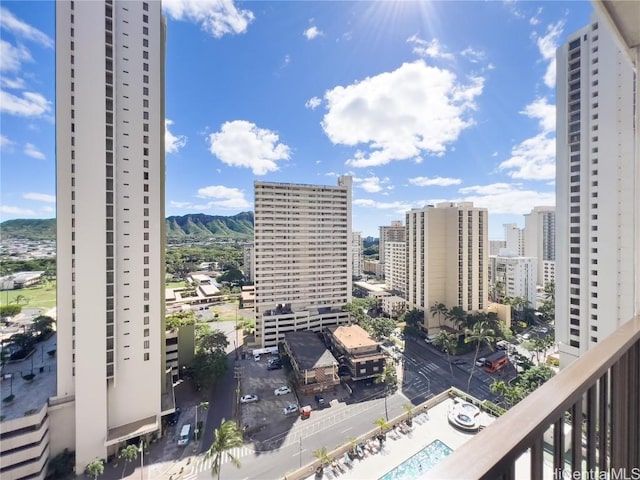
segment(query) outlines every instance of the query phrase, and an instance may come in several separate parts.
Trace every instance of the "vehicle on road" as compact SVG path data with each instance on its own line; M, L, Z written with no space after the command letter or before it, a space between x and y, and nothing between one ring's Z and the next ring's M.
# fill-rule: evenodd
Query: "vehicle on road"
M179 446L186 446L190 442L191 436L191 425L189 424L184 424L181 429L180 434L178 438L178 442L177 442Z
M508 357L506 352L502 351L497 351L488 356L485 360L484 367L485 372L490 373L495 373L501 370L507 366L508 362Z
M531 334L529 333L524 333L522 336L523 339L525 340L529 340L531 338Z
M253 394L248 394L243 396L242 396L240 400L241 403L248 403L257 402L259 399L257 395Z
M507 350L509 345L509 344L506 340L502 340L497 342L495 347L496 347L497 350Z
M477 360L475 363L476 366L480 367L484 366L486 360L487 359L483 357L478 359Z
M316 402L319 406L323 406L327 403L326 402L323 396L319 394L318 394L314 397Z
M282 363L280 359L278 358L274 358L276 359L271 359L268 361L267 368L269 370L281 369L282 367Z
M291 393L291 391L290 387L286 386L282 386L274 390L274 395L278 396L283 395L290 393Z
M297 404L289 404L283 408L283 413L284 415L288 415L295 412L297 413L299 410L299 408Z
M468 363L465 360L461 359L454 359L452 362L453 365L462 365Z

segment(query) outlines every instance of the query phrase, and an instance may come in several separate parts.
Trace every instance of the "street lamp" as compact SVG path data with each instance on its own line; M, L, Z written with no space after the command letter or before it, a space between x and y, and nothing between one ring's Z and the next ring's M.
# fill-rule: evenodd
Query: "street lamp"
M144 460L143 462L144 454L144 442L142 438L141 437L139 447L138 449L141 455L141 480L144 480Z
M195 425L195 435L196 445L199 438L198 417L198 411L200 408L207 409L209 405L209 402L204 401L202 402L196 406ZM197 444L194 449L197 450Z

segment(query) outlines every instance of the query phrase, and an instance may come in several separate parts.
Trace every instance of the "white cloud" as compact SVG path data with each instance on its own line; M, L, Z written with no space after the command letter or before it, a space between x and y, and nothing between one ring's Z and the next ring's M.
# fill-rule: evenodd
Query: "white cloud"
M0 149L10 151L14 150L12 148L15 143L16 142L14 142L4 135L0 134Z
M531 17L530 17L529 21L530 25L534 26L539 24L540 20L540 16L543 10L543 7L539 7L537 10L535 15Z
M48 48L53 48L54 44L53 40L41 31L34 27L22 21L13 15L8 9L0 7L0 27L11 32L15 35L35 42Z
M165 118L165 153L176 153L187 144L187 137L184 135L174 135L170 132L168 126L173 125L173 121Z
M534 136L523 141L512 148L511 157L499 165L499 170L507 170L510 177L520 179L543 180L550 180L555 178L555 106L548 104L547 98L539 98L524 108L521 113L538 121L541 132Z
M35 212L32 210L14 206L4 205L0 204L0 213L15 216L15 215L30 216L35 216Z
M474 186L462 188L458 191L464 196L463 201L470 201L474 203L474 206L487 208L491 214L514 214L518 215L528 213L537 205L555 205L555 192L539 192L532 190L523 189L521 185L502 183L493 184Z
M0 90L0 112L14 115L27 117L32 116L40 116L50 111L51 107L51 103L45 97L38 93L30 92L22 92L22 98L14 95L3 90Z
M237 210L250 208L251 204L244 198L244 191L239 189L219 185L215 186L209 186L198 189L196 196L203 199L210 199L206 203L198 204L190 202L185 202L171 201L170 206L176 208L193 211L203 211L221 209Z
M460 52L462 56L468 59L472 63L478 63L485 60L486 56L485 52L481 50L475 49L472 47L468 47Z
M23 45L15 46L8 42L0 39L0 71L5 72L15 72L19 71L23 62L33 62L33 59L28 49Z
M163 9L168 16L175 20L184 20L193 22L199 24L203 30L217 38L219 38L226 34L241 34L246 32L248 26L254 19L254 15L252 11L245 9L238 9L232 0L163 0Z
M431 178L427 177L416 177L408 179L410 183L417 186L445 186L458 185L462 182L461 179L454 178L440 177L435 177Z
M535 34L533 35L543 60L549 62L544 77L544 82L547 87L551 88L555 88L556 74L556 63L555 59L556 51L559 45L564 26L564 21L559 21L554 24L548 25L546 35L539 37Z
M38 150L36 146L30 143L26 143L24 147L23 153L30 157L41 160L42 160L46 159L45 154Z
M315 96L314 96L305 103L305 107L310 109L313 110L318 107L321 103L321 99Z
M11 79L3 75L0 78L0 86L11 89L25 89L26 85L23 79L18 77ZM0 63L4 60L0 59Z
M353 204L361 207L365 207L378 209L383 210L393 210L400 213L404 213L412 208L412 205L409 203L397 201L391 202L380 202L370 199L354 199Z
M210 151L224 163L231 166L251 168L254 175L262 175L279 169L277 161L290 159L290 148L282 143L278 143L279 137L277 133L266 129L262 129L250 122L242 120L237 120L223 123L220 131L209 135L208 139L210 146Z
M304 31L303 34L308 40L311 40L319 36L322 36L324 33L315 26L311 26L311 27Z
M53 195L38 193L31 192L29 193L25 193L23 196L24 199L38 201L48 203L56 203L56 199L55 195Z
M250 207L250 203L244 198L244 191L237 188L231 188L219 185L217 186L207 186L198 190L197 196L201 198L211 198L216 200L209 203L210 205L233 209L242 209Z
M390 181L389 178L384 178L382 179L372 174L370 177L364 178L353 177L353 182L361 188L366 191L370 193L375 193L379 192L383 189L385 184L386 184Z
M453 60L454 58L453 54L446 52L436 37L429 42L414 35L405 40L413 46L412 52L417 55L423 58L426 57L437 59Z
M445 69L429 66L421 59L411 63L406 63L394 71L380 74L344 87L338 86L327 92L324 97L328 106L321 125L332 143L352 146L366 144L368 151L358 150L346 164L356 167L367 167L383 165L395 160L413 159L420 162L422 154L443 155L449 145L456 141L462 131L473 124L470 114L475 108L475 97L482 93L484 78L474 77L467 86L457 82L455 74Z

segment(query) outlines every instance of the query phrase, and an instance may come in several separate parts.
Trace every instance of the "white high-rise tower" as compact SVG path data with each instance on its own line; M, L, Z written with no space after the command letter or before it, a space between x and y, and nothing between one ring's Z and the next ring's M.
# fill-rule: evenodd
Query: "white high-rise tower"
M112 455L125 441L159 430L163 408L160 400L165 386L164 333L164 174L164 67L166 27L158 1L60 1L56 2L56 133L57 179L57 402L69 412L58 416L57 441L74 446L77 472L91 462Z
M567 43L557 50L557 168L556 179L557 215L556 293L556 338L559 342L561 367L574 360L596 343L616 330L619 325L633 317L635 292L634 265L634 202L638 186L634 164L634 73L629 57L620 51L609 29L599 27L599 18L594 14L591 24L568 37Z
M556 242L556 220L555 207L551 206L538 206L533 208L529 214L525 214L524 245L524 255L527 257L532 257L537 259L537 277L536 281L538 285L544 285L544 280L545 262L555 262L556 252L555 248Z

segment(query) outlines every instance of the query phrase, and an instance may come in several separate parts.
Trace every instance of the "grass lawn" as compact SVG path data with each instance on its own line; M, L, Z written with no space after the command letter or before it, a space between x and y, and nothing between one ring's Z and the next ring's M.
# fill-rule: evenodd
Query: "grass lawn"
M165 283L165 287L166 289L177 288L184 288L185 286L185 282L172 282L166 281Z
M22 308L40 308L46 311L56 306L56 285L55 281L53 281L46 285L41 285L15 290L11 290L0 292L0 299L3 304L13 303L18 295L26 297L29 301L27 305L21 302Z

